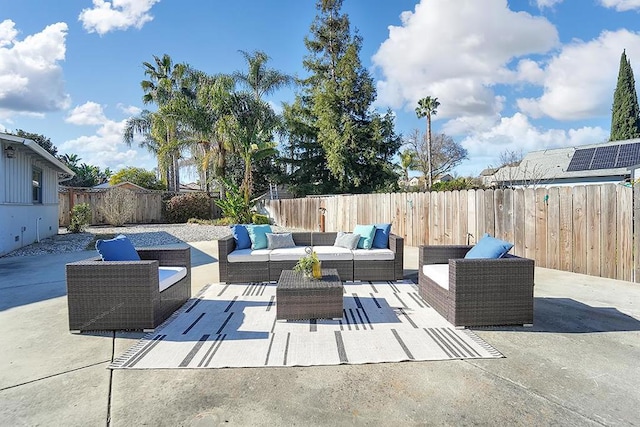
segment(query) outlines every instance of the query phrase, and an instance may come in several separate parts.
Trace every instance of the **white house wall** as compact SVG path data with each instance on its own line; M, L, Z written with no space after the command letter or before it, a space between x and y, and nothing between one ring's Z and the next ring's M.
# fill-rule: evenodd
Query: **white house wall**
M3 203L32 203L32 176L33 168L36 167L42 171L42 204L58 203L58 176L56 171L49 166L48 162L44 161L40 157L25 150L16 150L15 158L9 159L3 156L4 174L3 172L4 183L3 187L4 193L2 199L0 199Z
M13 205L4 205L0 206L0 250L0 256L12 251L33 243L45 238L53 236L58 233L58 204L26 205L15 204Z
M38 240L56 235L58 231L58 178L57 171L47 162L35 153L24 149L15 149L15 158L7 158L4 154L4 145L0 161L0 225L0 256L26 245L32 244ZM42 180L41 187L42 203L33 203L33 184L32 178L33 166L42 171Z

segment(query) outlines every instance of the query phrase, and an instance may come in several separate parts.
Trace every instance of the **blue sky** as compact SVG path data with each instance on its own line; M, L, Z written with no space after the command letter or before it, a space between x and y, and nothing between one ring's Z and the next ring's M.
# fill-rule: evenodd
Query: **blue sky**
M344 0L343 10L364 40L360 58L374 78L379 92L375 107L383 111L390 107L396 115L396 131L407 136L415 129L425 130L425 121L416 117L414 111L418 98L435 95L441 103L432 130L452 136L468 150L470 157L455 170L458 175L475 175L488 166L498 166L500 152L539 150L602 142L609 138L610 114L621 52L625 48L638 82L640 58L640 0ZM83 162L116 171L128 165L153 169L157 161L147 152L124 144L120 136L126 119L144 108L140 83L144 78L142 62L164 54L210 74L243 70L245 65L240 51L262 50L271 57L269 66L300 77L307 75L301 64L306 52L303 41L316 14L315 0L236 0L232 2L216 0L76 0L72 1L0 0L0 130L22 130L47 135L62 154L77 154ZM273 94L269 99L276 108L294 98L293 88Z

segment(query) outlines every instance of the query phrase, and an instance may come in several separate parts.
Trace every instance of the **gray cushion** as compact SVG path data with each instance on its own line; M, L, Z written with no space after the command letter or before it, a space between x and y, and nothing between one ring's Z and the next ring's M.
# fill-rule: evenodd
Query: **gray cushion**
M295 247L295 243L293 240L291 233L266 233L268 243L267 248L270 249L275 249L284 248Z
M352 250L356 248L360 239L360 235L352 233L338 232L334 245L334 246L341 247Z

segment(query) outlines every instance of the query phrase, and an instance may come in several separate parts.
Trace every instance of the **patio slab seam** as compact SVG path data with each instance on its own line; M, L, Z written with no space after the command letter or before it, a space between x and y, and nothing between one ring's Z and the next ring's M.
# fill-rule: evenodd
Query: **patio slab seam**
M579 412L572 408L551 399L520 383L491 371L479 365L473 360L462 360L466 363L493 377L506 382L518 388L524 392L530 395L557 407L561 408L575 415L588 421L604 426L608 425L601 421L587 416Z
M16 384L0 388L0 392L13 389L22 386L34 383L40 381L64 375L70 373L93 367L98 366L102 364L110 364L113 360L104 360L106 361L101 361L79 367L56 373L42 377Z

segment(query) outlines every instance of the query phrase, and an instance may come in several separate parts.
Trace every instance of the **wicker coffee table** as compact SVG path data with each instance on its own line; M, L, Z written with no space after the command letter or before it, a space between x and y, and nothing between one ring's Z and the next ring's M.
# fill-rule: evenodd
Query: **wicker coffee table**
M315 279L305 278L303 274L292 270L283 270L278 281L276 292L276 320L293 320L327 318L343 318L343 285L336 269L322 269L322 279Z

